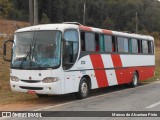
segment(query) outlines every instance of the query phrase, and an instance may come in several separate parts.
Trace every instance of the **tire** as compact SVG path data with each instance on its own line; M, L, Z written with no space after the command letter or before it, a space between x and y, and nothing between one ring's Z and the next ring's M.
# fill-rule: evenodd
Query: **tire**
M48 95L46 94L36 94L37 96L41 98L46 97L48 97Z
M79 91L75 94L78 100L79 99L83 99L87 97L88 97L89 93L89 85L86 78L82 78L79 85Z
M136 72L133 73L132 82L130 83L130 87L134 87L138 86L138 76Z

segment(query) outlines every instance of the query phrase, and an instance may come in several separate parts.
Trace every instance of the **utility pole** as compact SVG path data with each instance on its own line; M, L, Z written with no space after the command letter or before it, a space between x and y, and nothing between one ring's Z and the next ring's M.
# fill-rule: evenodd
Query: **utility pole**
M84 4L84 8L83 19L83 25L85 25L86 19L86 0L85 0Z
M135 16L136 20L136 32L138 35L138 22L137 11Z
M103 6L104 8L103 0L99 1L101 2L101 14L100 12L101 16L101 23L103 23Z
M38 23L38 1L36 0L34 0L34 25L37 25Z
M29 19L30 25L33 25L33 0L29 0Z

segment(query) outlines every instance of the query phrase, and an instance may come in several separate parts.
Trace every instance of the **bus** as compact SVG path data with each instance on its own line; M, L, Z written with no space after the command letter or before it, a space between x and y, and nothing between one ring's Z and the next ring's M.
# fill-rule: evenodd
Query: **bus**
M10 84L12 91L24 92L32 94L36 94L37 96L42 97L50 95L61 95L70 93L74 93L78 99L82 99L88 97L90 90L93 89L117 85L126 84L132 87L136 87L140 81L145 80L154 76L155 72L155 61L154 38L150 36L115 31L91 27L82 25L76 22L64 22L66 23L49 24L39 25L22 28L16 31L15 30L14 40L9 40L4 43L4 59L11 62L10 71ZM12 51L12 56L10 60L6 59L6 47L9 42L13 42Z

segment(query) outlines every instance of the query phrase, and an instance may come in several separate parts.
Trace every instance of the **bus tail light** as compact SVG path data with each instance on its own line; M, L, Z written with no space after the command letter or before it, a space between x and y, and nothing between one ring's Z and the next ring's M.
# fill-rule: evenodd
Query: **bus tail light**
M51 83L59 81L59 78L57 77L49 77L45 78L41 81L44 83Z
M18 82L19 80L19 78L15 76L11 76L10 78L12 82L13 81Z

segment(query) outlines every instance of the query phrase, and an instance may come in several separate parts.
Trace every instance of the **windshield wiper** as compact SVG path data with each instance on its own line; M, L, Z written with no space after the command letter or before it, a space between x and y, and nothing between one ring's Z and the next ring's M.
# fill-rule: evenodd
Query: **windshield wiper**
M19 66L19 68L22 68L22 66L24 62L25 61L26 61L28 56L31 55L31 52L26 52L25 54L25 58L24 56Z

